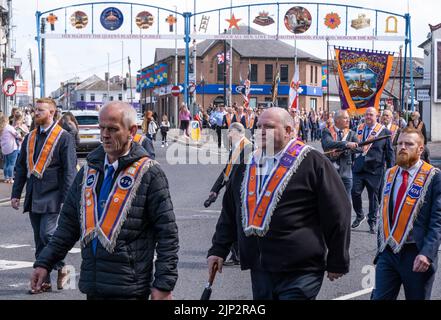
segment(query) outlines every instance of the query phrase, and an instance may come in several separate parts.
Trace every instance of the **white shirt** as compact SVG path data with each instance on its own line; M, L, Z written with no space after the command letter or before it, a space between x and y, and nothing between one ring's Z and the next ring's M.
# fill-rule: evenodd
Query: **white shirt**
M397 195L403 179L402 178L402 173L404 169L400 167L397 173L394 185L393 202L394 204L398 205L400 204L396 204ZM408 182L408 188L418 171L421 166L422 166L423 162L422 160L419 160L415 165L405 171L409 171Z
M118 167L119 161L117 160L112 163L110 163L108 159L108 155L106 153L105 158L104 166L105 170L105 174L107 174L107 168L109 165L113 166L114 170L114 172L116 172ZM129 154L130 150L129 149L126 153L121 156L122 157L123 157Z
M257 174L260 179L259 181L260 181L259 189L263 186L262 181L267 174L269 179L269 175L273 169L273 168L277 166L280 160L289 146L291 141L285 146L285 148L280 151L273 156L267 156L262 149L262 153L258 152L255 156L255 160L257 164Z
M53 121L47 128L43 128L42 126L38 127L40 128L40 134L42 133L46 133L53 124Z

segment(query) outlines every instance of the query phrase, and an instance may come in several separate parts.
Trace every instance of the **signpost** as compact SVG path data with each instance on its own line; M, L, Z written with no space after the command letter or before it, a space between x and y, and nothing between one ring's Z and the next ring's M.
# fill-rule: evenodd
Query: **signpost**
M8 78L4 80L2 87L3 93L7 96L11 96L15 95L16 91L17 91L17 87L14 80L10 78Z
M179 96L180 92L181 92L181 88L178 86L173 86L171 90L172 95L175 97Z

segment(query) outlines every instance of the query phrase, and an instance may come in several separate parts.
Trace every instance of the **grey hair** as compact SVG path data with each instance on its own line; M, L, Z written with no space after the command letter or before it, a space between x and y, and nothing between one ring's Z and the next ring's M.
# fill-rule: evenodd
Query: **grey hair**
M335 113L334 118L336 118L336 119L344 116L345 114L346 112L347 114L347 110L339 110Z
M240 135L245 135L245 130L244 126L240 123L239 122L235 122L230 125L229 130L233 129L237 131Z
M118 101L107 102L99 111L99 117L103 111L109 107L114 106L118 107L122 113L122 122L127 129L128 129L132 126L137 124L137 114L135 109L129 104L124 102Z

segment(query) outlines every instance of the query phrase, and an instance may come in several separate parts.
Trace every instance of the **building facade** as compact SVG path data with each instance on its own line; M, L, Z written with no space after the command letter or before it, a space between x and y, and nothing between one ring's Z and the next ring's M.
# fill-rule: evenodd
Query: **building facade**
M242 97L236 90L248 76L251 83L250 107L272 103L272 91L274 78L279 71L280 81L278 86L277 105L286 108L289 100L289 86L294 74L294 62L295 48L281 41L275 40L265 40L261 41L249 40L232 40L232 47L231 104L241 105L245 102ZM190 67L190 82L193 77L195 84L195 97L192 101L199 105L206 107L217 104L230 104L230 76L229 63L230 41L216 40L207 40L197 44L196 49L197 58L196 75ZM156 51L154 64L144 67L141 72L152 70L158 65L167 65L167 82L159 86L152 85L148 88L141 88L141 103L144 109L148 109L156 111L158 115L167 114L173 123L177 112L177 106L184 101L183 92L176 98L170 93L175 83L183 87L185 72L185 57L183 48L178 50L178 65L177 72L175 72L175 49L166 49L158 48ZM323 111L323 97L321 72L322 60L297 48L297 54L302 92L299 98L300 107L306 111L312 110ZM219 62L223 59L225 47L227 52L226 79L224 82L224 64ZM241 30L234 30L239 33L248 29L241 26ZM255 30L251 29L251 33L260 34Z

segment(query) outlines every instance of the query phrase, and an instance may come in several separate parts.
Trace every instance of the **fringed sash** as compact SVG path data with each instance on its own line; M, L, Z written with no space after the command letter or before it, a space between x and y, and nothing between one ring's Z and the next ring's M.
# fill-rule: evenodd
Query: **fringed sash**
M338 136L334 126L331 126L329 129L329 130L334 141L336 141L338 140ZM343 134L342 141L346 141L347 139L347 137L350 131L351 130L347 128L343 130Z
M246 129L252 129L254 125L255 119L255 117L253 116L246 116L245 119L246 125Z
M104 207L101 218L98 220L98 196L96 192L96 187L99 173L94 169L85 165L81 209L81 216L82 230L81 243L84 248L93 238L97 237L105 249L110 253L112 253L116 244L116 241L122 226L126 219L137 190L145 173L153 163L149 158L145 157L135 162L124 170L120 172L114 184Z
M142 144L142 143L144 139L146 137L142 135L137 133L134 137L133 139L133 143L134 142L138 144Z
M384 126L379 123L377 123L375 127L371 132L366 141L369 141L374 139L377 138L384 128ZM357 128L358 139L360 142L364 141L363 138L364 129L366 125L367 124L363 123ZM363 147L363 154L361 155L365 156L368 152L373 144L369 144Z
M34 163L34 156L36 143L37 133L38 128L34 129L29 135L26 148L27 154L27 173L28 179L32 174L39 179L42 179L45 170L52 160L54 150L63 132L63 128L56 123L48 134L35 164Z
M242 185L242 192L241 196L242 204L242 224L244 232L247 236L256 235L262 237L267 233L271 220L272 215L288 183L302 161L312 148L299 141L295 140L290 142L278 164L270 173L267 180L259 193L260 178L257 174L257 165L253 154L251 155L250 164L246 169L245 176Z
M395 138L395 134L396 135L398 130L398 126L396 124L392 123L390 130L392 135L391 137L391 141L393 142Z
M226 183L229 179L233 165L238 163L237 162L238 158L239 160L240 155L244 149L247 145L251 144L251 143L248 139L244 137L240 142L238 147L237 147L233 150L231 158L228 163L224 174L224 180Z
M391 227L391 222L389 218L389 203L391 195L392 184L395 180L399 166L392 167L386 174L386 184L383 191L383 197L380 209L382 216L379 222L380 242L379 252L383 251L388 244L396 254L399 252L406 240L410 232L413 228L413 224L418 215L421 208L424 203L424 198L431 181L437 170L424 161L414 179L408 186L406 191L406 195L403 199L402 203L394 203L399 206L396 218L394 223Z

